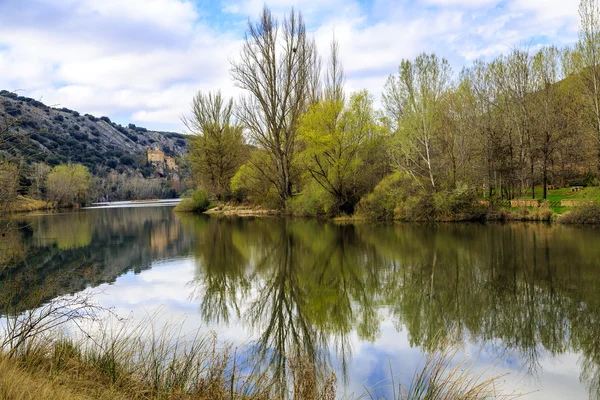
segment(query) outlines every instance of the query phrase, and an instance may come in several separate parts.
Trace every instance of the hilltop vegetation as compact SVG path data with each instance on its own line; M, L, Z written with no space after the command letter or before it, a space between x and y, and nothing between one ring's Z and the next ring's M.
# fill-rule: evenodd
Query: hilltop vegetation
M187 137L178 133L150 131L132 124L125 127L115 123L105 116L98 118L88 114L82 115L78 112L65 108L58 109L47 106L39 101L4 90L0 92L0 126L10 126L0 144L0 153L10 159L18 159L23 156L28 163L43 162L51 166L69 163L78 163L86 166L94 174L114 170L120 172L145 167L145 153L148 148L155 147L160 149L168 156L180 156L186 153Z
M15 204L18 194L45 201L45 206L54 205L83 204L89 201L123 200L177 196L184 186L181 182L186 168L176 169L165 162L148 162L147 151L153 149L185 166L180 159L187 151L188 137L179 133L151 131L133 124L124 127L113 122L105 116L99 118L65 108L59 109L47 106L40 101L3 90L0 93L0 192L0 210L13 209L30 209L34 203L39 207L39 202L26 201L24 207ZM69 190L79 183L52 179L54 173L71 164L81 167L78 174L89 174L84 185L75 190Z

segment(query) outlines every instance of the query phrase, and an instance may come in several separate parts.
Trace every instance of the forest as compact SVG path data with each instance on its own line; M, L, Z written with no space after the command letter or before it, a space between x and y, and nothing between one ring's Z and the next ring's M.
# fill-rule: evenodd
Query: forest
M579 7L580 21L579 40L571 46L522 46L489 60L480 60L455 72L446 59L425 52L415 58L400 60L397 72L389 76L383 88L379 109L373 95L365 90L346 94L344 70L337 41L333 39L326 59L317 53L315 41L308 33L301 13L293 10L280 22L266 6L256 21L249 21L239 56L231 61L230 78L244 93L238 100L224 98L219 89L209 92L198 92L184 121L191 134L189 159L195 183L204 196L222 202L235 202L281 210L289 214L335 216L363 215L371 219L446 220L475 216L478 206L490 207L514 199L547 199L550 191L564 187L597 187L600 161L600 10L597 0L582 0Z

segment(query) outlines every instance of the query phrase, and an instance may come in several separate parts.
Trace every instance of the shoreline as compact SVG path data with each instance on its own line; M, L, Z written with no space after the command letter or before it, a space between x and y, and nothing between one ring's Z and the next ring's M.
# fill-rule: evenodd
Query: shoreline
M479 210L473 216L463 215L458 215L453 218L444 218L432 220L408 220L400 219L374 220L358 215L330 217L323 215L298 215L280 210L264 208L247 205L220 205L209 209L201 213L207 215L248 218L253 217L257 218L264 217L283 217L315 219L341 223L352 223L356 222L365 223L396 223L400 222L407 223L461 223L534 222L541 222L562 225L584 225L595 226L600 225L598 221L582 222L561 221L563 216L582 208L578 206L569 207L565 213L558 213L549 208L534 208L528 207Z

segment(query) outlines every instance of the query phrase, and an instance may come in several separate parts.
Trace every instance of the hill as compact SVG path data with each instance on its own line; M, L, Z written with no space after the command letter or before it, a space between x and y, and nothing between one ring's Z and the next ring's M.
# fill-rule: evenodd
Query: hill
M23 160L27 163L43 162L51 166L69 163L78 163L87 166L92 173L101 175L114 170L121 173L139 171L146 177L155 172L147 162L146 154L149 149L159 149L167 156L178 158L186 153L188 140L185 135L172 132L153 131L130 124L126 127L113 123L106 115L99 118L88 114L82 115L78 112L65 108L53 108L31 98L21 96L3 89L0 93L0 132L6 131L0 141L0 153L3 157L17 161Z

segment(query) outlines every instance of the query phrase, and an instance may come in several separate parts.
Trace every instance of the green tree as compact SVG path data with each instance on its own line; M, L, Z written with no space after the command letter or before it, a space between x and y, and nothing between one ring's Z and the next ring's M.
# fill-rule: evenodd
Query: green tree
M580 20L580 25L578 49L581 57L580 73L583 80L582 86L587 102L586 108L588 116L587 120L591 122L589 131L593 133L598 145L600 145L600 8L597 0L581 0L579 8Z
M419 181L423 179L429 182L430 189L437 190L437 184L439 168L439 154L436 141L442 127L439 107L442 96L450 88L452 71L447 59L440 59L435 55L420 54L414 61L404 60L400 64L398 76L390 76L384 88L383 98L383 105L396 131L395 161L397 165Z
M87 167L77 164L72 165L61 165L54 167L52 171L48 174L46 186L49 200L56 202L60 205L71 205L75 203L85 203L88 191L90 187L91 177Z
M189 156L192 172L198 185L205 188L220 200L228 198L231 194L230 181L238 169L243 163L246 157L246 153L242 127L238 122L234 120L232 112L234 104L232 99L224 100L220 92L212 93L206 93L198 92L192 102L192 117L182 119L190 132L195 134L190 141Z
M297 127L299 119L315 96L315 82L319 73L319 66L315 43L308 37L302 15L292 10L281 26L265 5L257 24L249 23L239 59L232 63L231 74L237 86L247 93L241 100L238 109L239 119L247 129L253 143L266 152L267 162L253 165L276 188L282 207L292 192L292 187L299 177L294 165L297 148Z
M346 213L351 214L363 194L373 187L376 183L368 182L369 178L364 170L366 151L370 146L370 142L374 140L379 136L381 129L377 123L375 112L373 108L373 97L366 91L362 91L352 95L347 107L342 99L335 99L338 95L313 105L300 121L299 136L304 148L300 155L300 159L312 178L328 193L333 197L334 208Z
M0 214L10 210L11 204L15 201L17 197L19 169L16 165L7 161L0 160Z

